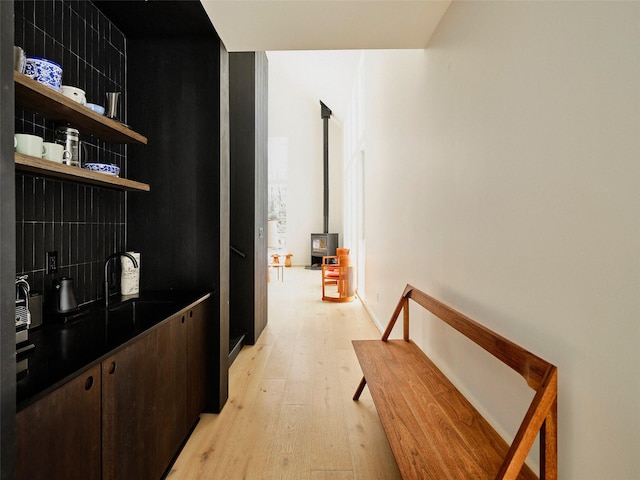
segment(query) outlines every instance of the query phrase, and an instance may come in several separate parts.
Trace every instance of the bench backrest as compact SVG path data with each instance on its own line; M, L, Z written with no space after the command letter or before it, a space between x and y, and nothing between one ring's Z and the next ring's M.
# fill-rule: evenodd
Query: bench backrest
M516 478L539 432L540 432L540 479L551 480L557 478L557 368L553 365L423 292L408 284L393 313L390 321L382 337L383 342L387 340L401 312L404 311L403 339L409 342L409 299L414 301L520 374L536 393L520 426L499 473L495 478L504 479Z

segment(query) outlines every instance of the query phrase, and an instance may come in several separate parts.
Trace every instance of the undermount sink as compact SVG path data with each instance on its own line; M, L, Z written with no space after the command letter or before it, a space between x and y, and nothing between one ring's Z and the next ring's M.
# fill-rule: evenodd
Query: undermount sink
M161 316L169 316L176 312L176 302L165 300L134 299L109 307L107 310L110 318L114 315L123 319L127 318L135 321L139 319L144 320L156 320Z

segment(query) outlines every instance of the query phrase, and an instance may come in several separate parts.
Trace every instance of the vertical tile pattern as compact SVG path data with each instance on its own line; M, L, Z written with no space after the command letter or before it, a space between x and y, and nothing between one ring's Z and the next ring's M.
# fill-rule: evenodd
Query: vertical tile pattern
M101 297L102 267L104 258L109 254L126 248L126 232L125 193L18 173L16 177L16 268L17 274L27 274L33 290L42 291L47 303L53 279L61 275L74 278L79 303L88 303ZM120 111L123 116L126 97L126 38L90 1L66 0L15 0L15 43L24 49L27 55L47 58L63 66L63 84L85 89L87 102L105 105L105 92L113 91L121 92ZM87 147L88 161L117 164L126 175L126 145L111 144L80 132L82 141ZM34 134L42 137L47 141L54 141L57 124L32 113L16 108L15 132ZM58 274L45 275L45 253L49 251L58 251Z

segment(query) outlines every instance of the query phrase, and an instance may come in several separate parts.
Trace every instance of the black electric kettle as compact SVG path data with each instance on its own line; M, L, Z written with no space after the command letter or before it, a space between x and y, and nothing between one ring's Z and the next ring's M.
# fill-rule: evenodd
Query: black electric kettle
M61 277L53 281L53 294L55 311L59 313L67 313L72 312L78 309L78 305L73 284L73 278Z

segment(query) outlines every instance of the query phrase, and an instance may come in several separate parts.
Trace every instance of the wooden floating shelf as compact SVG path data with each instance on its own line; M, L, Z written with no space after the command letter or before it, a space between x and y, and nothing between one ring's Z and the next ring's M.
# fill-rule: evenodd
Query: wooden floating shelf
M109 175L38 158L16 153L15 156L15 167L17 171L65 180L72 181L79 183L112 189L128 191L142 191L147 192L151 190L148 184Z
M90 134L109 142L118 143L128 143L147 144L147 138L118 122L97 113L54 90L39 83L27 76L18 72L14 72L15 88L15 105L56 121L66 122L83 133Z

